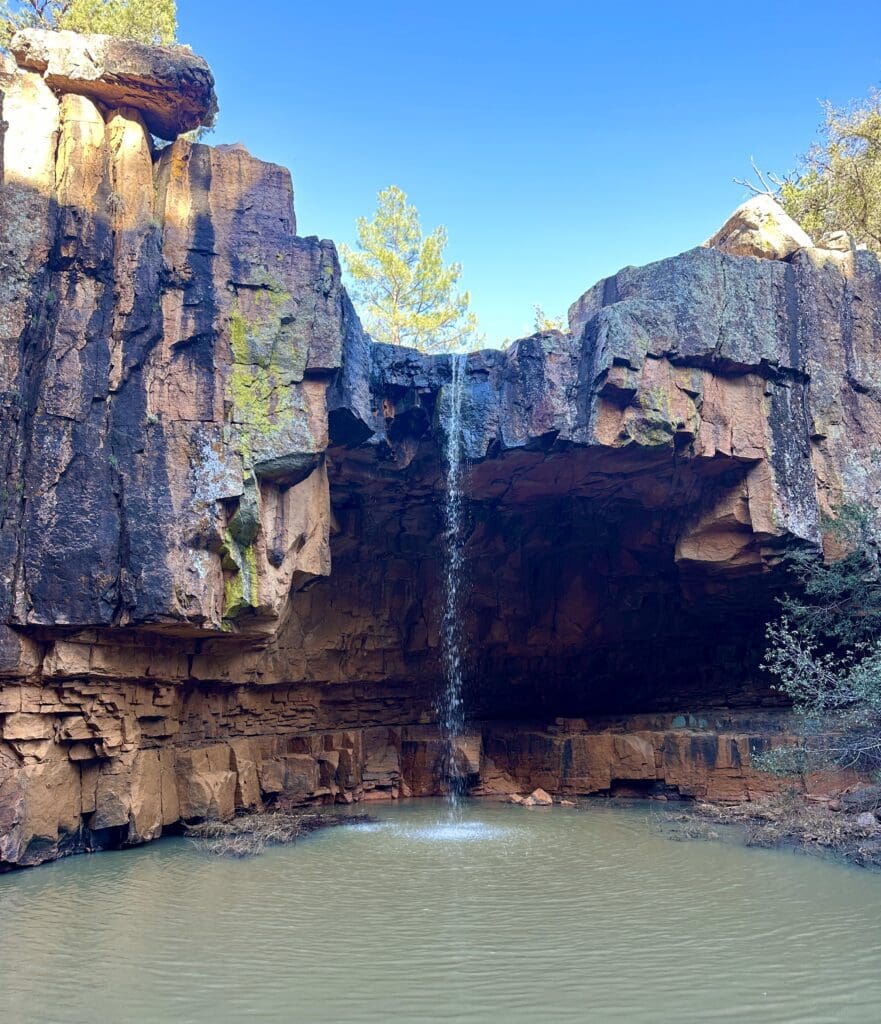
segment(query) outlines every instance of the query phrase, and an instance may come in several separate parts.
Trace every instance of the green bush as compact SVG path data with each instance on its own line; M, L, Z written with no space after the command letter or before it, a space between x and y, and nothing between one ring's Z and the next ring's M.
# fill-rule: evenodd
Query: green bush
M169 44L175 41L177 24L176 0L0 0L0 45L7 46L12 35L20 29L30 27L70 30L82 33L99 33L138 41L150 44Z

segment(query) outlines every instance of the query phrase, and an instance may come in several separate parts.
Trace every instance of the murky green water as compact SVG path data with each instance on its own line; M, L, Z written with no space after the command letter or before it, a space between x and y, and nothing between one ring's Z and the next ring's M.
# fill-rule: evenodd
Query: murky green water
M403 1021L534 1022L872 1022L881 1019L881 876L784 852L757 851L720 843L670 841L656 832L645 807L534 810L483 804L467 806L462 825L436 827L444 805L418 801L373 809L381 823L325 832L246 861L209 860L185 840L168 840L135 850L69 859L43 868L0 877L0 1018L5 1022L211 1021L374 1022Z

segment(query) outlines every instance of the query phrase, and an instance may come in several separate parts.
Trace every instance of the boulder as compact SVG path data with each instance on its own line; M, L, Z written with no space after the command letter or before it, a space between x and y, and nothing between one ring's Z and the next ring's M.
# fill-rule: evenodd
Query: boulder
M827 232L822 235L818 243L819 248L835 251L846 252L855 252L857 248L855 240L847 231L841 230Z
M550 806L554 803L552 797L543 788L536 788L524 801L525 806Z
M15 34L9 46L19 68L40 73L50 88L59 93L85 96L111 109L133 108L141 114L150 132L163 139L173 140L182 133L213 123L217 110L213 74L205 61L183 46L152 46L102 35L83 35L68 31L57 32L38 29L24 29Z
M718 232L709 239L706 245L736 256L753 256L763 259L784 260L799 249L813 246L812 241L805 231L769 195L761 194L753 197L737 208Z

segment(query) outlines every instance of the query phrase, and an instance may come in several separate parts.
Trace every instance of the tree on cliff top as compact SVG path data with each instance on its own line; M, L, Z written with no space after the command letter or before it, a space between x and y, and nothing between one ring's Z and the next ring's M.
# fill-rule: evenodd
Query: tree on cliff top
M881 92L873 90L865 100L845 108L837 108L828 103L824 104L824 122L819 139L802 159L800 168L796 173L783 177L758 173L758 183L739 180L754 192L771 194L797 222L816 240L827 231L844 230L876 252L881 252Z
M790 697L804 727L797 747L775 749L757 759L758 766L785 773L827 768L881 771L881 513L871 506L846 502L827 526L844 555L828 562L810 552L799 552L792 556L799 591L782 599L782 617L768 626L765 667L777 678L776 688Z
M537 333L545 332L553 330L565 333L568 329L568 324L565 316L561 315L556 317L546 314L543 307L539 304L534 304L534 331Z
M0 46L7 46L12 35L20 29L31 27L76 31L82 33L99 33L138 41L150 44L167 44L176 41L176 0L0 0Z
M470 298L467 292L456 292L462 269L459 263L444 264L443 255L447 240L446 230L441 225L425 237L422 232L417 211L400 188L391 186L379 192L377 210L372 221L360 217L357 222L357 247L340 246L353 285L353 294L368 331L378 341L415 347L427 352L451 351L464 348L476 340L477 320L469 308Z

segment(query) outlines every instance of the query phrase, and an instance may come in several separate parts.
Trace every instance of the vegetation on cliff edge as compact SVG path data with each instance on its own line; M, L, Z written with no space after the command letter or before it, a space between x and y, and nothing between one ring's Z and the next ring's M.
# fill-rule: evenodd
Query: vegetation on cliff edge
M0 46L7 46L13 34L20 29L34 27L48 29L69 30L82 33L97 33L130 39L150 44L169 44L175 42L177 26L176 0L0 0Z
M423 235L417 210L398 186L390 186L378 194L374 219L359 218L357 222L357 246L353 248L343 245L341 249L352 285L353 297L368 331L376 341L409 346L428 352L441 352L465 349L476 341L477 323L475 315L469 311L470 293L457 291L462 271L460 263L444 264L444 252L447 242L446 228L439 226L427 235Z
M773 174L763 175L756 167L757 181L739 181L754 192L770 194L816 240L829 231L846 230L860 243L881 253L881 91L873 90L866 99L841 109L828 103L823 105L824 119L819 138L802 158L800 167L795 173L782 177Z

